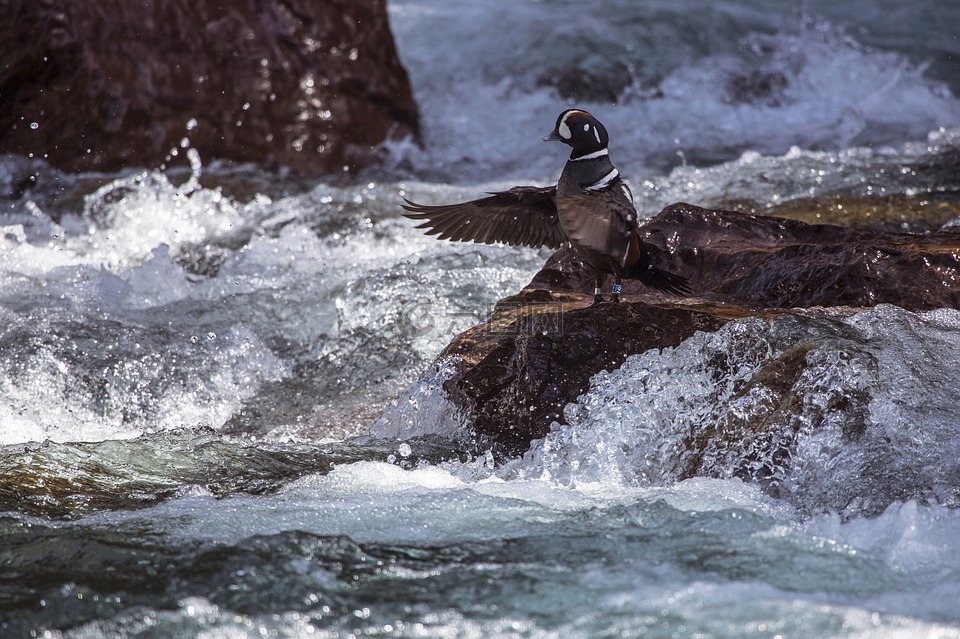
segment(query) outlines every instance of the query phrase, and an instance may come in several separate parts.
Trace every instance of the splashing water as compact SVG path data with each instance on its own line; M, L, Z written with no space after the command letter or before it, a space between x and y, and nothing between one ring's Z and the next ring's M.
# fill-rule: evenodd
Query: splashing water
M798 311L767 319L744 319L603 373L529 455L497 467L491 455L460 445L470 417L447 400L442 387L456 361L432 362L454 334L483 320L495 302L526 284L548 254L531 250L435 242L398 217L401 195L426 203L451 202L521 183L547 184L557 177L564 154L538 142L561 109L573 102L596 111L613 135L612 153L646 217L677 199L765 212L812 197L929 199L920 211L894 211L888 226L931 233L952 220L935 206L957 190L958 105L952 6L804 2L805 12L830 24L760 2L612 2L598 8L566 1L531 3L394 0L389 13L422 109L425 144L394 143L387 168L355 179L318 183L217 164L203 168L188 143L165 170L67 177L25 159L0 162L0 635L62 637L305 636L470 637L891 637L960 637L957 357L960 321L953 309L915 314L892 307Z
M594 377L589 391L564 411L568 425L559 426L531 452L522 472L569 483L600 482L618 485L666 486L691 476L737 477L764 485L778 497L811 511L834 510L852 515L877 514L899 499L919 499L955 505L960 497L956 460L960 445L958 397L946 380L959 372L952 358L943 356L960 348L960 314L949 309L918 315L885 305L849 316L838 313L789 315L769 320L753 319L735 321L712 334L699 333L676 348L630 356L620 369Z
M935 65L943 81L929 78L930 57L960 54L956 40L933 37L946 17L887 6L868 16L862 6L808 1L805 10L830 17L830 23L799 15L794 7L777 8L762 2L713 3L691 2L668 7L656 2L612 2L595 12L569 1L530 4L487 0L481 3L398 0L391 3L391 21L424 114L425 151L404 147L418 173L460 182L555 178L564 155L539 143L563 107L575 105L594 111L611 133L611 155L622 174L659 174L678 164L730 161L747 151L779 155L794 147L835 151L858 145L887 145L920 138L938 127L960 127L960 109L949 87L960 88L956 65ZM905 51L881 51L862 44L850 36L911 28L916 30ZM523 29L503 29L504 24L523 25Z

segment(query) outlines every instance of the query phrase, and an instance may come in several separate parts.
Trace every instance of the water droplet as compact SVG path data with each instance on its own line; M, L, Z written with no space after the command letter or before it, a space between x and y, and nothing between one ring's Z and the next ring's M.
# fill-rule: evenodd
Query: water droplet
M405 442L399 445L398 451L401 457L405 458L410 456L412 453L412 447L407 443Z
M37 130L39 128L39 124L36 122L31 122L30 124L30 128L33 130Z

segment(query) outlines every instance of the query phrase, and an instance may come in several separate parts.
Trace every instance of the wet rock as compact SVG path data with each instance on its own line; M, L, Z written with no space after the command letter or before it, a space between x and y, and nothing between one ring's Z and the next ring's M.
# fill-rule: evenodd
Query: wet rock
M490 320L457 336L440 357L457 362L457 372L443 385L450 399L470 416L480 445L507 455L522 453L533 440L545 436L554 422L564 424L564 407L588 389L591 375L619 367L628 356L650 350L676 346L698 331L714 331L732 319L754 316L765 318L792 313L799 307L842 307L839 312L888 302L911 311L960 306L960 232L914 235L810 224L792 220L705 209L685 204L671 205L645 226L645 237L660 266L689 278L696 294L690 299L671 298L653 293L634 281L624 284L626 302L591 307L593 282L571 251L558 251L520 294L500 301ZM772 414L758 416L750 429L760 433L767 423L779 422L803 400L788 391L806 368L805 355L809 345L802 345L767 364L754 381L782 397ZM704 454L722 428L691 438L687 474L696 474ZM846 398L863 405L865 397Z
M940 230L960 218L960 192L942 190L916 195L896 194L873 196L838 195L816 198L799 198L770 208L766 214L802 221L812 224L833 224L856 228L891 232L926 233Z
M568 101L579 102L600 102L617 103L620 97L633 82L634 74L630 68L622 62L606 59L601 63L590 64L590 59L571 65L564 65L549 69L537 78L538 86L553 87L561 97Z
M749 72L734 75L727 80L728 102L735 104L751 104L772 107L780 107L785 101L785 93L789 85L789 78L781 71L769 71L753 70Z
M459 371L443 384L451 400L471 415L480 445L508 455L522 453L533 439L544 437L553 421L563 421L563 408L588 388L590 377L603 370L617 369L628 356L651 349L677 345L698 330L713 331L730 319L754 312L708 304L683 304L634 301L591 308L592 295L527 289L515 296L504 299L497 306L490 320L461 334L441 353L441 359L456 355Z
M658 265L689 278L696 294L707 299L762 308L786 308L820 306L868 307L887 302L909 310L960 307L960 232L950 230L920 235L805 223L787 219L705 209L687 204L675 204L667 208L645 226L644 239L653 249ZM532 281L529 287L585 293L592 292L592 283L572 251L556 253ZM624 282L627 295L649 294L639 282Z
M361 438L346 439L332 443L273 444L236 439L203 429L185 429L145 435L130 440L60 443L49 441L24 445L0 445L0 512L14 512L51 518L71 519L102 511L133 510L148 507L180 494L190 486L200 486L217 497L239 494L260 494L272 492L289 482L308 474L326 474L337 466L360 461L378 460L411 468L422 462L437 463L458 454L449 450L449 442L431 438L410 439L407 454L397 457L396 446Z
M161 164L186 138L205 160L217 158L288 167L308 175L360 168L376 161L380 142L417 134L417 113L406 73L397 58L383 0L336 3L284 0L222 2L122 2L75 3L58 0L17 0L0 4L0 151L46 160L54 166L68 171L105 170Z

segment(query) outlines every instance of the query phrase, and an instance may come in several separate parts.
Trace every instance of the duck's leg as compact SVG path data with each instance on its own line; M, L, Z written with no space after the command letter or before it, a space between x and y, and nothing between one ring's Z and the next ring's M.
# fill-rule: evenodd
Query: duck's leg
M603 278L603 274L598 270L594 270L594 279L595 283L594 300L593 305L597 305L602 303L604 301L602 295Z
M619 303L619 296L621 292L622 288L622 278L619 276L617 276L611 290L612 295L611 300L614 303Z

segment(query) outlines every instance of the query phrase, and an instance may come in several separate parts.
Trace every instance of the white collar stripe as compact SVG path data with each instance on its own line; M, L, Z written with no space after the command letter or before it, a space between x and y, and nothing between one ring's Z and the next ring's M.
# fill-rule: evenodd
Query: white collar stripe
M606 187L615 179L619 176L618 170L614 168L602 178L595 183L586 187L589 190L598 190L602 189Z
M605 148L598 151L593 152L586 155L570 159L570 161L578 161L594 159L606 156L608 155L608 149Z

